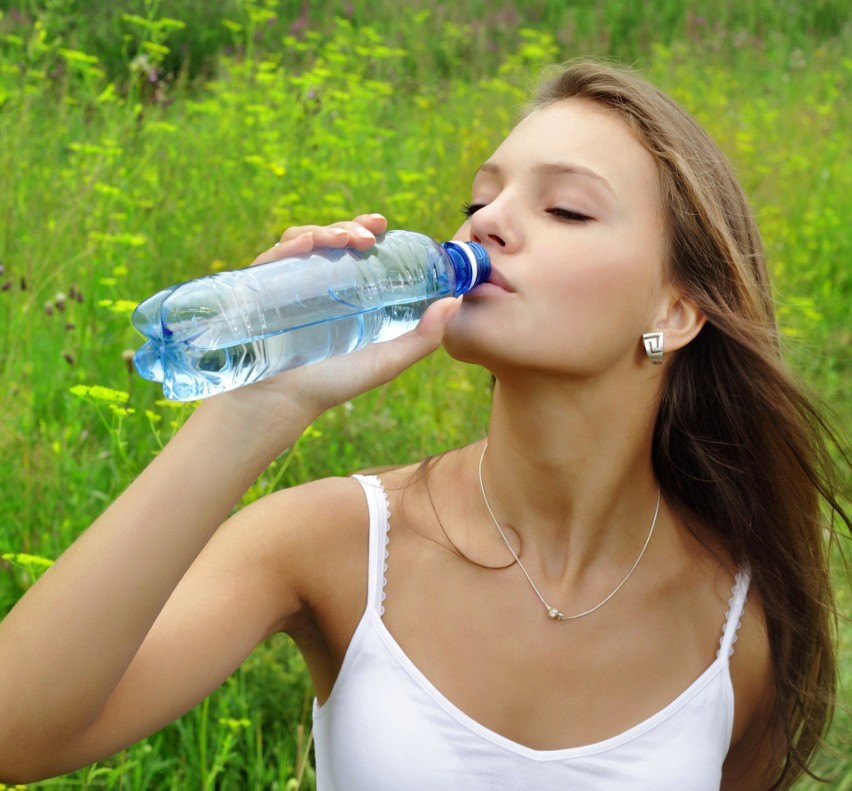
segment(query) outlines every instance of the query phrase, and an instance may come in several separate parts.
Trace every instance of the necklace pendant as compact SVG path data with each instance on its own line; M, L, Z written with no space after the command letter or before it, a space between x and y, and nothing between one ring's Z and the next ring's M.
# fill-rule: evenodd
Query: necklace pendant
M486 442L483 446L478 465L478 478L481 494L486 508L499 534L518 567L521 571L541 603L546 608L548 619L556 621L565 621L572 620L592 614L609 601L624 585L635 571L647 548L653 535L660 509L661 491L658 484L656 504L649 531L644 544L632 566L622 580L606 597L593 607L587 610L566 617L556 608L549 605L539 589L535 584L505 534L488 500L483 479L482 469L485 453L488 446Z

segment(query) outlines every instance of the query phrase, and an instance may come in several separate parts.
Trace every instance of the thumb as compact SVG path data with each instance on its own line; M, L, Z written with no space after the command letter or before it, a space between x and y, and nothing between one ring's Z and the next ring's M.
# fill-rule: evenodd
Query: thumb
M434 352L441 344L447 326L457 313L463 300L459 298L443 298L429 306L414 329L392 340L378 344L372 344L356 354L372 357L375 372L383 382L388 381L419 360Z
M429 307L424 313L415 329L414 333L422 338L425 343L432 344L435 349L441 342L447 326L457 314L462 304L462 297L452 297L439 300Z

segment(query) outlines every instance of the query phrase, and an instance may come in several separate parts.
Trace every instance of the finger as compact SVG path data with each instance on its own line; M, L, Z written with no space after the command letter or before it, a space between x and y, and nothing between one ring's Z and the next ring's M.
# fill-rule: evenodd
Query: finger
M325 226L313 225L295 226L287 229L281 237L281 243L310 232L314 239L314 247L339 247L350 246L361 250L366 249L374 244L377 236L384 232L387 227L387 219L382 215L374 213L360 215L350 221L341 221Z
M373 213L359 215L351 221L343 221L326 226L312 225L292 226L283 233L279 242L255 258L252 265L274 261L292 255L302 254L319 247L340 248L348 246L360 250L367 250L375 243L377 235L383 234L387 227L387 220L382 214Z
M375 212L370 214L363 214L354 218L353 222L360 224L377 236L385 232L388 224L387 219L382 215Z
M353 246L353 242L370 245L375 242L375 234L364 226L354 221L344 221L325 226L312 225L289 227L280 238L279 246L296 238L303 237L308 235L312 237L314 247L323 247L338 248L348 246Z
M287 257L302 254L308 252L315 247L313 232L308 231L287 240L277 243L273 246L256 257L250 264L255 265L280 260Z

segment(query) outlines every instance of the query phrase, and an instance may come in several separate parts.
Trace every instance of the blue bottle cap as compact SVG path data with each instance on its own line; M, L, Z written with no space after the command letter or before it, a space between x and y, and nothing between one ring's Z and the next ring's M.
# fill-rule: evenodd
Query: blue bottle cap
M490 257L484 247L476 242L470 242L449 241L441 244L453 262L457 276L457 281L453 296L460 296L487 280L490 275L491 269Z

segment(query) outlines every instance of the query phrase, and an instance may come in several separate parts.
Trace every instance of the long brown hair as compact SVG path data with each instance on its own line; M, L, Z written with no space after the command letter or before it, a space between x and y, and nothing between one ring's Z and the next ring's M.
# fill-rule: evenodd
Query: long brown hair
M836 516L849 527L849 520L837 502L825 437L830 435L816 409L784 365L761 239L749 205L726 158L700 125L669 97L631 70L583 60L544 77L530 110L566 99L583 99L604 106L626 121L657 162L668 233L668 275L708 318L697 339L675 354L669 367L654 436L653 463L664 494L688 525L708 528L737 564L749 566L763 603L773 664L775 699L771 730L780 763L774 788L788 788L807 768L832 717L836 680L834 605L825 528ZM830 519L822 518L821 503L828 503Z

